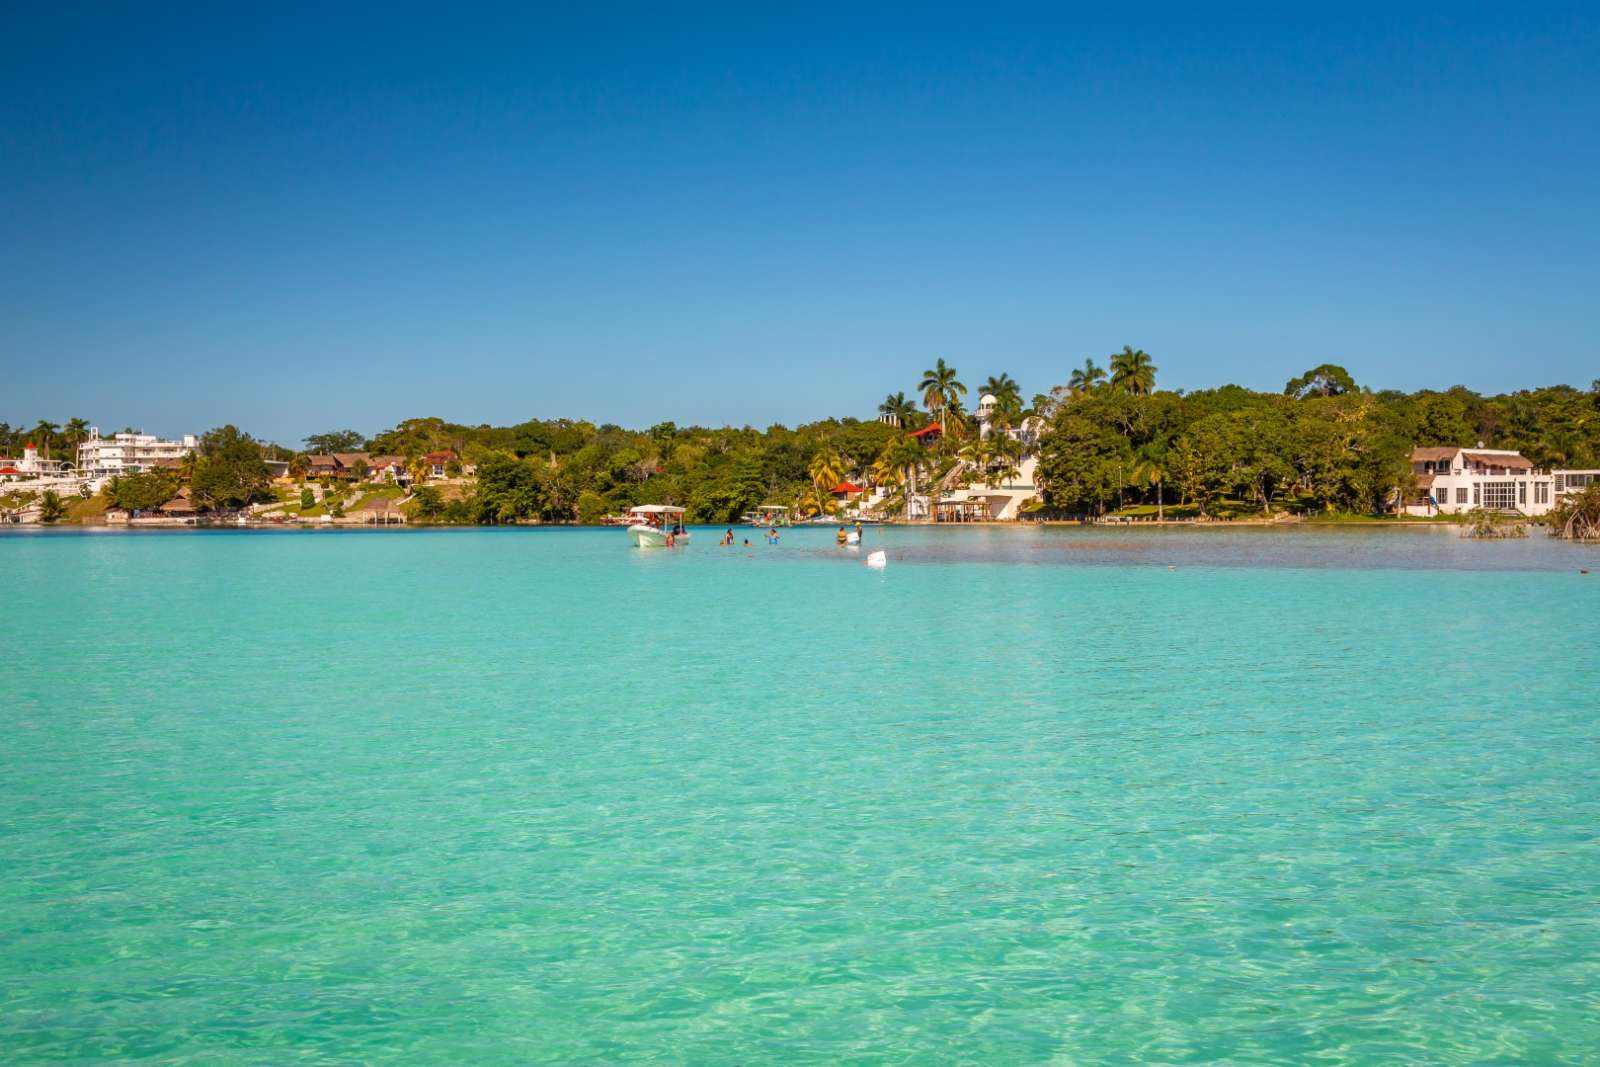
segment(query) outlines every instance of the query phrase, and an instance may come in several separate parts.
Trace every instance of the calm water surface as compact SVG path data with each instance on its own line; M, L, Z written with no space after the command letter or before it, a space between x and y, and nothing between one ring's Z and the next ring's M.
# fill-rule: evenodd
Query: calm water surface
M788 531L777 548L719 549L705 530L685 552L635 552L618 531L0 534L0 1061L113 1059L187 1063L862 1062L1593 1062L1600 1054L1600 572L1600 553L1544 541L1476 544L1444 531L1133 531L869 530L892 562L875 574L822 531Z

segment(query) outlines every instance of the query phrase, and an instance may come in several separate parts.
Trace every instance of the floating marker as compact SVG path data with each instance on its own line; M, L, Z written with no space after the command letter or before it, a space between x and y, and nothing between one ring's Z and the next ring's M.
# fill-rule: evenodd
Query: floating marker
M869 568L882 569L886 567L887 560L886 553L882 550L877 550L868 555L865 562Z

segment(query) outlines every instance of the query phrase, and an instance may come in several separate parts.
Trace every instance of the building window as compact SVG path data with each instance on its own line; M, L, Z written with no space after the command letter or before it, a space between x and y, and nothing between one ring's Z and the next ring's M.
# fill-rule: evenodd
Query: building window
M1491 510L1511 510L1515 508L1516 488L1516 483L1507 481L1505 482L1485 482L1482 486L1482 507Z
M1558 473L1554 475L1554 483L1555 489L1558 493L1564 491L1565 487L1565 475Z
M1518 489L1518 506L1527 505L1527 482L1523 481L1517 483Z
M1455 502L1459 505L1463 505L1467 503L1468 497L1468 490L1464 487L1458 487L1456 490Z
M1548 504L1549 500L1550 487L1548 483L1540 482L1535 484L1535 504Z
M1475 507L1480 505L1480 487L1479 483L1474 483L1472 487L1472 502Z

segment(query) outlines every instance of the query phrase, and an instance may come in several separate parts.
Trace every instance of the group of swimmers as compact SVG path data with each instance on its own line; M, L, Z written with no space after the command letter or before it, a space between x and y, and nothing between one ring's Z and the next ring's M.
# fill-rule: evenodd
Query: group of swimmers
M730 527L719 542L720 547L735 546L735 536L733 531ZM771 527L765 533L766 540L769 545L776 545L780 539L776 527ZM750 547L750 540L746 537L743 541L743 547Z
M862 525L859 521L854 523L853 533L849 527L841 525L836 533L836 541L838 545L859 544L862 538ZM719 542L720 547L736 546L736 538L732 528L728 528ZM764 534L768 545L775 545L779 543L779 534L776 527L769 527ZM750 547L750 540L746 537L743 541L743 546Z

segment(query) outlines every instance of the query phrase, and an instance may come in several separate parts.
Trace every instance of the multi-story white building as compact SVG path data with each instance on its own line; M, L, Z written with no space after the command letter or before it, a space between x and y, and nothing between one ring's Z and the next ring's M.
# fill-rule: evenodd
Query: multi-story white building
M1600 470L1540 470L1518 452L1510 450L1446 446L1414 449L1411 460L1417 483L1418 495L1406 503L1405 512L1416 515L1455 514L1480 509L1537 516L1550 512L1566 494L1579 492L1600 477Z
M178 461L198 448L198 438L191 434L177 440L163 439L143 433L123 432L102 438L97 428L91 428L90 436L79 445L77 463L79 474L95 478L140 472L163 461Z

